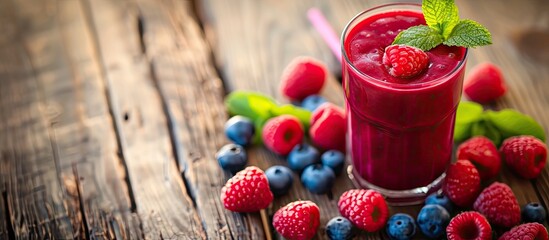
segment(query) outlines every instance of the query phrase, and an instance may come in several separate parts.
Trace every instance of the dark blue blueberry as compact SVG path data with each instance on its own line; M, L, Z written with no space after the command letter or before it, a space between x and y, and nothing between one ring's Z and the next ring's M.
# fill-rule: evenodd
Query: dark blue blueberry
M453 211L453 204L446 195L445 195L441 192L436 192L438 193L433 193L428 196L425 201L425 204L434 204L439 205L443 207L450 213Z
M222 168L229 171L234 174L244 168L247 162L247 155L243 147L239 145L235 144L227 144L220 149L216 154L216 158Z
M345 156L342 152L335 150L330 150L328 151L327 151L321 155L321 160L322 164L329 167L333 170L336 175L339 175L342 171L344 167L345 161Z
M327 223L326 228L326 232L329 239L334 240L346 240L351 239L354 235L354 231L353 224L347 219L343 217L334 217Z
M390 218L387 223L386 227L386 231L390 239L397 240L405 240L412 239L416 232L416 226L415 221L410 215L402 213L397 213Z
M430 238L437 238L442 236L445 232L445 230L450 220L450 216L446 209L439 205L430 204L424 206L420 211L417 217L417 223L420 229L424 235Z
M330 167L324 166L320 164L315 164L307 167L305 169L301 175L301 181L305 188L311 192L317 194L324 194L330 191L335 181L335 175L333 171Z
M229 140L230 140L237 144L244 146L251 144L255 132L255 128L252 120L246 117L240 116L237 115L229 119L225 124L225 133Z
M269 168L265 171L266 176L268 180L270 188L272 192L275 196L281 196L286 194L289 190L293 182L293 176L292 172L289 168L280 165L276 165Z
M522 220L524 222L534 222L543 223L545 220L547 216L546 210L544 208L540 203L534 202L533 203L529 203L523 207L522 212L521 210Z
M301 107L308 110L312 112L317 109L320 105L328 101L323 97L319 95L310 95L303 100L301 104Z
M319 153L317 149L310 145L305 143L303 143L295 146L291 151L288 156L288 166L293 170L300 173L308 166L319 162Z

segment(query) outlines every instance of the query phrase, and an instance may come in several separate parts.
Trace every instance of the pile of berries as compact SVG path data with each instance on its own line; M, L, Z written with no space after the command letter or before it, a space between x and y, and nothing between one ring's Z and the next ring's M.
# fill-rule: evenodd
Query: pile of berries
M523 178L532 179L538 176L545 167L547 156L547 148L543 142L531 136L518 136L505 139L499 150L487 137L477 136L463 143L457 148L457 161L448 168L442 191L429 196L416 218L404 213L389 214L389 209L382 195L374 190L354 189L343 192L338 201L339 215L326 223L326 235L331 239L352 239L359 229L368 232L376 232L384 229L389 239L412 239L420 234L424 237L436 239L445 236L449 239L493 239L493 226L497 229L510 229L498 239L519 239L526 234L534 239L548 239L547 230L542 224L546 219L547 214L541 203L529 203L521 209L511 188L504 183L494 182L482 190L482 185L487 185L499 174L503 161L514 172ZM269 206L275 197L287 194L293 183L294 174L299 174L302 185L312 193L323 194L330 192L336 178L343 170L345 162L345 145L346 119L345 112L319 95L327 76L326 67L312 58L297 58L285 69L281 82L281 91L291 102L301 101L300 107L312 112L309 126L304 126L302 119L285 114L267 119L259 131L254 120L243 116L233 116L225 124L225 134L233 143L224 146L216 153L216 158L223 169L233 174L221 191L221 199L226 209L236 212L256 212ZM275 230L287 239L310 239L314 237L320 224L320 209L313 201L293 201L281 208L273 216L272 223ZM247 167L246 147L252 145L255 134L260 134L264 146L272 152L285 158L288 164L272 166L264 171L254 166ZM453 215L456 208L461 210L457 215Z
M343 171L345 160L345 143L346 123L345 112L339 107L329 102L318 94L323 87L327 74L326 67L318 61L307 57L299 57L289 64L282 75L281 86L281 92L291 101L301 101L300 107L312 112L308 130L296 116L285 114L279 115L266 120L261 130L261 138L265 147L274 153L287 159L287 166L275 165L265 171L272 192L277 196L286 194L293 183L293 176L292 171L300 175L303 186L311 192L317 194L324 194L330 192L336 177ZM234 174L243 169L247 163L245 147L252 145L256 131L254 121L248 117L236 115L229 119L225 125L225 134L233 143L223 146L215 156L222 168ZM307 143L307 135L312 143Z

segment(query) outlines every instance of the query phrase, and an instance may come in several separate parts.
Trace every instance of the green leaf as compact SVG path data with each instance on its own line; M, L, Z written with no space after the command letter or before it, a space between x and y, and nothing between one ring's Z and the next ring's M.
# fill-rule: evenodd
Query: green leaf
M435 30L440 34L446 39L450 34L455 25L459 22L459 16L458 9L453 0L423 0L422 5L422 11L424 15L426 21L429 26Z
M442 36L435 30L425 25L417 25L419 26L414 26L407 29L399 33L393 42L393 44L403 44L419 48L423 50L423 51L427 51L435 47L443 42Z
M504 109L498 112L490 111L486 111L486 118L494 127L498 129L504 139L512 136L523 135L531 135L545 142L546 138L545 132L541 125L532 118L517 111L510 109Z
M466 123L468 124L460 124L456 123L455 126L454 132L454 136L453 137L455 142L461 142L467 140L471 135L471 130L472 124Z
M234 91L227 96L225 100L225 104L228 110L231 115L241 115L250 118L255 121L255 120L260 118L267 119L272 117L271 110L277 106L276 102L272 99L262 94L256 92L238 91Z
M482 117L483 109L482 105L479 104L474 102L466 101L461 101L458 106L456 114L456 124L469 124L477 121L481 119Z
M270 118L259 118L254 121L254 126L255 130L253 142L255 143L253 144L261 144L262 142L262 131L263 127L265 124Z
M502 137L501 134L498 129L493 126L490 122L486 121L484 121L485 125L486 125L487 131L485 135L488 138L497 146L499 146L500 145L502 141Z
M486 125L485 127L484 121L480 121L473 123L471 127L471 136L483 136L486 134L487 130Z
M445 45L452 46L473 47L487 45L492 43L491 35L487 29L478 23L474 21L470 20L461 20L453 29L448 38L443 42Z
M272 113L274 116L278 116L287 114L292 115L298 118L307 130L310 125L310 122L312 114L311 112L303 108L298 107L290 104L286 104L272 109Z
M482 121L475 122L472 126L471 132L471 136L484 136L491 140L497 147L501 142L502 141L502 137L500 133L489 121L481 120Z
M454 132L454 141L461 142L469 138L471 134L472 125L478 121L482 120L483 114L483 108L480 104L473 102L465 101L461 101L458 106L456 113L456 120Z

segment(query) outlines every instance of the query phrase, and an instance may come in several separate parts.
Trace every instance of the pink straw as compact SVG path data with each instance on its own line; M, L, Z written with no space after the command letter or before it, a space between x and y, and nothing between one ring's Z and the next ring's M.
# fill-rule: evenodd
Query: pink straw
M309 20L327 44L337 59L341 62L342 60L340 44L339 38L335 33L333 29L326 19L323 14L319 9L315 8L310 8L307 13Z

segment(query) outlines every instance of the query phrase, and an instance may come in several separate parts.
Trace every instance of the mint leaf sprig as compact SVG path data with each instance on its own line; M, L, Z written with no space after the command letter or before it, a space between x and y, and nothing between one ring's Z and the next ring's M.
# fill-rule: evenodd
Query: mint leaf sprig
M422 9L427 25L413 26L399 33L392 44L403 44L419 48L425 52L441 44L449 46L458 46L470 48L491 44L492 42L490 32L484 27L478 23L472 20L459 20L458 9L453 0L422 0Z
M459 142L464 141L471 137L480 135L485 136L494 142L498 147L504 139L512 136L525 135L531 135L545 142L546 136L543 127L532 118L513 109L503 109L499 111L494 111L490 110L484 111L482 105L473 102L461 101L457 109L454 136L454 141Z

